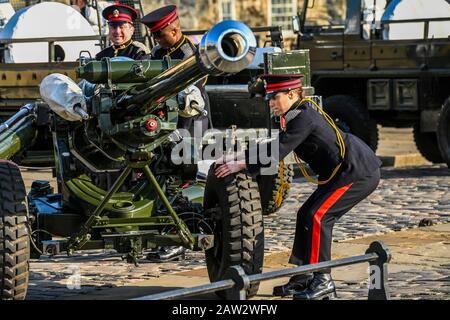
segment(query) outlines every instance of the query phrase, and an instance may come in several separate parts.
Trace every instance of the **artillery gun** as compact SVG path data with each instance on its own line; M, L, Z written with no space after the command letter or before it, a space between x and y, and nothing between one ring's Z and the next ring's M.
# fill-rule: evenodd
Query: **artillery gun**
M261 207L257 182L243 172L218 181L210 169L206 182L194 181L182 188L173 178L181 170L171 162L170 152L173 147L179 106L173 98L176 94L207 76L238 72L248 66L255 53L256 41L250 29L242 23L229 20L216 25L202 38L196 55L183 61L112 61L108 59L82 64L77 71L79 76L92 82L93 92L79 94L80 88L67 77L51 75L43 81L41 90L52 111L42 104L29 104L0 126L0 159L9 159L16 153L32 144L36 134L36 126L48 122L53 137L58 193L54 193L48 182L35 180L27 197L19 168L13 162L5 160L0 161L0 293L1 298L20 299L26 297L29 255L54 254L65 251L69 254L82 249L116 249L127 261L135 263L143 250L157 246L180 245L193 250L205 250L209 275L212 282L222 279L230 266L241 265L248 274L262 272L264 241ZM64 102L52 100L60 87L74 88ZM60 81L53 92L43 90L47 79ZM259 285L251 285L248 296L256 294ZM227 297L227 292L220 292L221 297Z
M35 104L40 100L39 85L44 77L51 73L61 73L78 82L75 70L79 63L74 61L81 55L93 55L106 45L103 32L95 36L88 22L79 14L63 4L44 1L28 8L27 20L17 17L8 22L8 36L0 34L0 58L0 121L4 121L14 114L24 105L30 103ZM221 131L235 126L239 131L248 131L268 132L272 127L277 128L278 124L273 122L266 102L259 97L250 99L247 90L247 83L262 72L271 71L258 66L262 59L254 59L259 62L236 74L223 76L209 76L206 87L210 100L210 122ZM260 188L263 214L272 214L282 207L294 175L294 159L282 162L276 175L261 177L258 181ZM54 165L54 157L51 144L52 136L43 117L37 128L37 136L32 146L24 148L11 159L20 165L34 167L46 165ZM281 51L283 47L282 31L280 26L251 28L257 38L265 39L264 47L269 44L272 48L261 48ZM36 38L23 38L23 32L19 39L15 33L21 31L34 32L35 19L43 14L32 10L55 12L62 22L54 21L45 28L40 23L39 27L40 37ZM77 16L85 26L86 32L75 37L65 21ZM194 42L206 32L206 30L192 30L183 32L191 37ZM144 80L134 76L133 80L122 77L113 81L116 86L118 82L130 83ZM144 30L139 30L137 22L134 40L143 41ZM143 12L139 1L120 1L121 3L133 6ZM308 74L305 78L309 81L309 67L305 65L303 72ZM100 13L92 8L98 17L97 25L101 25ZM38 60L35 43L39 44L40 52ZM101 2L93 0L92 4L95 8ZM98 40L100 47L91 49ZM66 30L67 35L60 37L62 30ZM91 50L87 50L86 41L90 43ZM45 114L45 108L41 108L41 114ZM17 10L17 1L10 1L15 4ZM130 76L125 70L123 75ZM280 64L284 67L285 61Z

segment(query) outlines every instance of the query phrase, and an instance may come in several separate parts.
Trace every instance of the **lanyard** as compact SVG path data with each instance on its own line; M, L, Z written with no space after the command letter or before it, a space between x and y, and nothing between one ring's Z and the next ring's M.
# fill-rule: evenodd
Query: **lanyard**
M187 36L183 35L183 40L175 47L173 47L168 50L166 55L169 56L170 56L183 45L186 41L187 40L192 43L188 38Z
M336 174L340 168L343 162L345 155L346 150L344 141L341 134L340 134L339 130L330 116L314 101L308 98L303 98L294 108L294 110L298 108L303 102L307 101L312 103L318 108L319 112L324 118L331 126L335 130L336 136L340 150L340 154L342 161L336 166L331 175L327 180L323 180L321 181L313 179L307 172L302 162L294 151L294 157L304 177L310 182L319 185L323 185L329 182ZM284 123L284 129L282 125L282 130L285 131L287 126ZM284 122L280 121L280 125Z
M128 47L132 42L132 40L130 40L127 44L123 44L117 47L114 45L113 44L112 48L114 51L114 57L118 57L117 56L119 52L119 50L122 50Z
M166 56L170 56L169 57L176 51L187 41L194 47L196 47L196 45L185 35L183 35L183 39L176 47L170 48L167 52ZM208 77L207 75L202 83L202 87L204 87L205 86L208 79Z

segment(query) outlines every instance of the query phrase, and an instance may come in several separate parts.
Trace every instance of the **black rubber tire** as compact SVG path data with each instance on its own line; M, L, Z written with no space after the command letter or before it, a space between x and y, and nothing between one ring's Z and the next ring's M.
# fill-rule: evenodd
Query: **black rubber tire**
M375 153L378 145L378 130L376 122L372 119L369 118L368 112L360 101L352 96L344 95L335 95L327 98L323 101L323 108L328 115L334 120L336 124L342 131L351 133L355 135L365 142Z
M437 134L434 132L420 132L420 127L417 122L413 127L413 133L415 144L417 148L423 157L429 161L435 163L439 163L444 162L440 152L437 140Z
M279 190L281 186L281 179L280 172L276 175L260 175L257 179L260 193L261 197L261 202L263 215L268 215L277 212L283 205L285 200L289 194L290 188L294 175L294 168L293 164L284 164L283 169L283 179L287 186L283 189L282 194L282 199L279 205L276 202L276 197Z
M30 250L27 207L26 204L26 193L24 183L19 168L13 162L0 160L0 300L9 299L19 300L25 299L27 291L29 274L29 262Z
M447 164L448 168L450 168L450 96L444 103L440 114L438 126L437 135L438 144L443 161Z
M243 172L220 179L216 178L213 171L214 165L212 165L208 175L205 189L204 208L206 210L214 208L218 209L219 218L214 219L214 247L205 251L206 261L210 282L223 280L228 268L235 265L240 265L247 275L262 273L264 254L264 229L260 198L257 182L248 175ZM251 285L247 292L247 298L255 296L259 288L259 282ZM229 299L226 291L220 291L216 294L221 298Z

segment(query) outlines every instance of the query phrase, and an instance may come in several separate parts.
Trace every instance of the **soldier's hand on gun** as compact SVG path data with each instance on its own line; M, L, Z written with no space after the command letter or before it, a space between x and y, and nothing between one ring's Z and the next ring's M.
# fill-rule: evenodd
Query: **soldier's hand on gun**
M216 177L221 178L228 176L228 175L236 173L246 168L246 165L245 160L239 157L235 158L234 156L230 157L225 155L217 160L216 159L215 166L215 173Z

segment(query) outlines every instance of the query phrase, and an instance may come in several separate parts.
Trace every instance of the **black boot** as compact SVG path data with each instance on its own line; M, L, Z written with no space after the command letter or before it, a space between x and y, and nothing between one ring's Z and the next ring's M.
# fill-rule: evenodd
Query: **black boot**
M313 278L313 274L301 274L303 275L298 275L291 277L291 278L287 284L279 286L275 286L273 289L273 295L275 296L279 296L283 297L292 295L297 292L306 289L309 283Z
M336 292L335 286L330 274L314 273L314 277L310 283L309 282L308 288L303 291L296 292L293 296L293 300L316 300L336 298L337 297Z
M178 247L170 246L172 247L163 247L158 250L150 252L147 256L147 260L151 261L152 262L167 262L171 261L178 260L180 261L185 259L185 248L180 246Z

